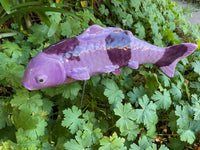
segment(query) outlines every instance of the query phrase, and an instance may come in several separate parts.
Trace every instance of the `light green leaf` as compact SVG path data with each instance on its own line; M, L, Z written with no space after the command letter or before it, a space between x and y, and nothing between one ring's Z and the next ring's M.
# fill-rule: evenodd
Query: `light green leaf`
M101 4L99 10L100 12L106 16L108 16L109 12L107 8L105 8L105 5Z
M162 146L158 149L161 150L170 150L164 145L160 145Z
M81 110L80 110L75 106L73 106L71 110L70 108L64 110L63 113L65 117L63 121L62 122L62 126L63 126L70 129L70 131L73 135L78 129L82 129L83 128L82 125L84 122L84 120L79 118L79 117L82 113L81 114Z
M49 143L50 142L46 142L42 144L42 146L41 150L55 150L54 146Z
M143 108L141 109L135 109L135 116L137 116L137 123L144 123L147 127L151 127L151 126L156 124L158 120L158 117L156 113L156 105L152 102L150 102L148 97L146 96L148 95L145 95L141 98L139 98L139 105Z
M134 102L137 108L138 104L138 99L141 98L142 98L142 96L146 95L144 94L148 95L149 93L148 89L144 88L142 85L138 88L139 87L135 87L134 86L133 91L134 92L130 91L127 93L127 97L128 95L129 97L130 102L134 104Z
M39 45L45 41L47 34L49 30L48 26L43 23L41 25L37 24L34 24L31 28L31 29L33 33L34 34L30 34L28 38L28 41L34 44L35 45L39 44L37 45Z
M139 142L139 146L134 143L132 144L130 150L145 150L151 145L147 137L146 136L142 136L142 138L140 138L138 144Z
M131 14L127 14L125 19L123 21L123 25L125 26L132 27L133 21L132 15ZM140 36L144 36L142 35L140 34ZM141 28L140 30L142 30Z
M159 33L157 34L153 37L154 42L154 46L155 45L162 47L163 45L162 38L164 37Z
M134 9L138 10L141 4L141 1L130 1L130 6L136 8Z
M194 120L200 120L200 103L196 102L193 107L194 113Z
M136 120L135 113L130 103L125 104L124 107L121 103L117 103L115 110L114 108L115 115L117 115L121 117L116 123L116 126L120 128L121 134L124 136L128 135L127 139L130 140L134 140L137 136L137 135L140 131L138 125L135 124L134 120Z
M165 75L164 73L159 70L160 74L163 74L160 76L158 76L159 81L164 84L165 87L169 87L170 85L170 78Z
M18 58L22 55L21 51L19 50L21 50L18 44L14 43L15 42L6 41L5 43L1 44L1 46L4 50L5 54L7 54L7 56L12 57L16 62L17 58Z
M157 109L163 109L168 110L171 105L171 99L169 91L168 92L165 88L163 93L162 93L158 91L156 91L154 95L151 97L155 102L156 106L157 104Z
M157 150L156 144L152 143L153 144L146 149L147 150Z
M84 131L83 134L84 136L88 134L89 136L90 134L90 138L93 144L97 143L103 136L102 132L101 134L101 129L99 128L94 129L94 125L91 123L86 123L88 124L84 124L83 127Z
M125 125L122 125L127 127L128 125L129 127L128 122L135 120L136 120L134 109L132 107L130 103L129 103L122 105L122 103L117 103L115 110L114 108L115 115L117 115L121 117L118 121L123 123Z
M95 124L97 123L97 119L95 117L95 113L93 112L91 112L87 110L83 115L84 120L90 123Z
M36 146L40 144L40 140L37 138L33 138L33 135L31 138L31 134L25 130L21 128L19 128L16 133L16 138L17 142L19 145L23 145L24 149L25 147L27 148L28 146L31 150L32 147L32 149L36 149Z
M39 122L36 126L36 127L33 132L37 135L35 136L43 136L45 133L46 128L47 124L47 122L43 119L41 117L37 117Z
M83 133L79 130L76 135L75 138L76 139L72 139L64 144L64 146L66 149L67 150L83 150L88 148L86 147L90 147L92 145L92 141L91 136L89 133L84 134L86 133Z
M182 94L179 88L176 88L178 87L174 84L172 84L172 89L171 87L170 92L172 95L173 100L177 101L178 102L181 100L182 96Z
M67 21L63 23L61 23L61 27L60 25L61 29L61 35L68 37L71 37L69 36L73 33L72 32L71 26L69 21L68 23Z
M192 65L194 69L194 71L200 75L200 61L196 61L192 63Z
M188 129L186 130L180 129L179 128L177 132L181 135L180 136L181 141L185 141L189 143L190 144L192 144L195 140L195 136L194 132Z
M70 23L71 33L71 34L66 37L73 37L79 35L82 31L81 25L79 20L72 18L74 17L69 17L68 15L66 22L69 22ZM69 30L67 28L67 26L65 30Z
M145 38L146 34L145 33L145 29L142 23L140 22L138 22L138 23L134 25L136 29L135 28L135 32L138 34L138 38L143 39Z
M127 127L120 127L121 135L123 136L127 136L127 140L130 141L131 141L135 140L140 132L140 131L139 127L136 123L132 122L128 125L131 125Z
M121 102L124 97L124 95L122 91L120 90L119 89L117 85L113 80L109 79L104 79L102 82L102 84L106 86L106 88L104 92L104 95L107 96L110 104L115 104L119 102Z
M46 122L39 117L37 117L38 121L38 125L37 123L36 128L24 130L23 127L18 129L16 133L16 136L17 142L19 145L23 145L23 147L29 147L29 149L32 145L33 146L37 147L40 143L39 137L44 135L47 124ZM31 125L30 123L29 125ZM28 123L27 124L28 126Z
M176 109L175 113L177 117L178 116L179 117L177 121L177 125L181 128L187 127L185 128L187 128L191 119L192 115L189 109L190 109L189 106L185 105L185 107L184 105L182 109L181 106L176 105Z
M21 82L21 78L23 77L24 71L24 66L20 65L19 65L16 63L11 63L7 65L8 73L7 78L6 76L6 81L14 87L22 87Z
M112 137L111 135L110 138L106 136L102 137L104 138L100 140L100 144L102 146L98 149L100 150L119 150L123 148L125 149L124 145L125 139L118 137L116 133L113 133Z
M40 110L42 105L43 105L43 99L42 101L41 96L38 92L34 92L30 94L27 90L23 89L24 90L17 90L16 95L14 95L14 97L11 101L12 106L15 106L19 108L19 110L30 110L28 111L33 112L37 113Z

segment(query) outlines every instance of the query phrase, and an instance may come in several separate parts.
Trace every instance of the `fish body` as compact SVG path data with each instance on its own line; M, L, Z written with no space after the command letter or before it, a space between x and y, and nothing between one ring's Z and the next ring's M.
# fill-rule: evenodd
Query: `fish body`
M24 75L22 79L22 83L24 87L30 90L34 90L48 87L52 87L57 86L62 84L66 84L78 80L88 80L92 76L97 75L103 73L107 73L112 72L115 74L119 74L122 67L127 66L133 69L137 69L140 64L152 63L160 67L160 68L167 76L172 77L174 73L176 65L180 60L189 55L197 48L196 44L189 43L185 43L173 46L163 48L159 47L153 45L138 39L129 31L114 27L109 27L103 28L97 25L92 25L81 34L79 36L68 39L63 40L53 44L45 48L32 59L29 63L25 71Z

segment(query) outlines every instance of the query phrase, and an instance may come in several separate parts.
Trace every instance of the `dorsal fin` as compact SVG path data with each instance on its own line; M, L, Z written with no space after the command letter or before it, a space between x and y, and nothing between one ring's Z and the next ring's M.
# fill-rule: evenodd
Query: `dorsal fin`
M79 40L75 37L67 39L66 39L53 44L43 49L42 52L43 52L47 54L58 54L56 55L63 53L69 52L70 51L74 51L75 49L79 44Z

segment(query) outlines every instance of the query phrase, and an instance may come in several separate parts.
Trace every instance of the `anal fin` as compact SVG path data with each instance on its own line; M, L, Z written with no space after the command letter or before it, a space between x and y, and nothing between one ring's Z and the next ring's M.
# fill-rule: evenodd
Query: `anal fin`
M167 66L163 66L159 68L169 77L173 77L174 75L176 65L178 61L173 62L171 65Z

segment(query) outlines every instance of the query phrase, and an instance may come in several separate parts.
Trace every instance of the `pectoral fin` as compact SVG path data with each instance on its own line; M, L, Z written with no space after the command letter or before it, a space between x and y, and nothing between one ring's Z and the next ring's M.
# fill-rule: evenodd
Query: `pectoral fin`
M129 67L133 69L138 69L139 65L138 62L134 61L130 61L128 64L128 68Z
M90 79L90 76L87 68L77 68L73 69L73 70L69 72L67 76L68 76L73 79L80 80L86 80Z
M121 68L118 68L120 69L115 69L117 70L111 72L114 73L112 74L119 75L121 71Z
M108 73L113 72L120 67L117 65L112 65L110 66L106 66L103 68L99 69L98 73L99 72L104 73Z

